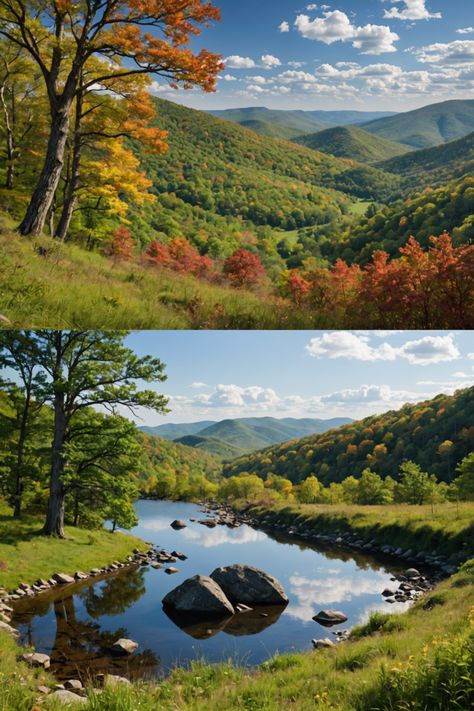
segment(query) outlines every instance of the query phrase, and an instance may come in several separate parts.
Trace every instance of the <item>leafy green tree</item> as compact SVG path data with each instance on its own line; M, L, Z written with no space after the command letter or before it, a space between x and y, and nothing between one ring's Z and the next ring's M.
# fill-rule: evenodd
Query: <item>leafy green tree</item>
M465 457L456 470L460 475L455 479L454 483L458 489L460 498L466 500L474 500L474 452Z
M309 504L317 502L322 490L322 486L317 477L313 476L308 476L299 486L297 495L298 499L301 503L307 503Z
M91 407L101 407L112 411L121 406L132 412L139 407L149 408L161 413L166 412L167 399L153 390L140 390L137 382L155 383L165 381L164 366L159 359L149 356L139 357L123 344L127 331L57 331L39 330L32 332L21 332L36 351L41 372L44 378L42 393L44 400L52 406L54 419L47 513L43 531L44 535L57 535L64 538L64 518L68 479L67 467L68 453L81 429L76 427L80 414Z
M375 504L381 504L386 503L386 495L384 487L384 483L381 477L373 472L369 469L365 469L360 477L357 498L357 503L370 505Z
M429 501L433 491L433 487L436 486L437 481L435 476L422 471L419 465L411 461L407 461L402 464L400 468L401 480L397 487L397 497L400 501L416 505L421 505L427 501Z

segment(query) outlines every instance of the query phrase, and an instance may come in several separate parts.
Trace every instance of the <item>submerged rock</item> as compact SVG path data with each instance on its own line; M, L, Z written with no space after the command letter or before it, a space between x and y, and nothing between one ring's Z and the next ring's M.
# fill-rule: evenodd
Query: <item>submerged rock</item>
M217 568L210 576L222 589L232 603L257 604L284 604L288 603L288 598L282 586L277 579L265 572L251 566L239 564Z
M234 608L222 589L211 577L197 575L185 581L180 585L168 593L163 599L163 605L168 606L178 611L193 613L198 613L211 616L222 616L234 614Z
M322 625L328 627L345 622L349 619L343 612L334 610L324 610L317 613L312 619Z

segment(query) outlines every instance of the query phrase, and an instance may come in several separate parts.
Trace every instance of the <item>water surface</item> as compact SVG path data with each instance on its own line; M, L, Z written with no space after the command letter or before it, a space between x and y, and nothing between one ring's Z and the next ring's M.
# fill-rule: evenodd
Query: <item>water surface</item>
M146 567L126 569L104 579L93 579L62 589L58 588L32 599L18 601L13 622L20 629L22 641L51 656L53 671L62 679L77 673L82 677L99 672L119 673L134 678L166 674L174 665L183 665L201 657L213 663L228 659L249 665L258 664L278 652L312 649L311 639L332 636L331 631L315 623L312 618L320 609L331 608L341 610L349 617L347 624L333 629L344 629L365 621L373 610L401 611L407 607L406 603L386 604L380 594L384 588L394 586L390 576L401 570L381 559L342 551L324 550L306 542L297 542L279 534L274 536L245 525L234 529L223 525L210 529L189 519L207 517L193 504L150 501L139 501L136 506L139 522L133 534L170 551L175 549L186 554L189 559L171 564L180 571L169 577L164 571ZM268 608L266 617L261 616L261 610L233 617L230 621L207 622L200 625L190 624L178 618L174 621L163 612L161 601L168 591L195 574L209 575L217 566L244 563L258 567L275 576L283 585L289 598L288 607ZM118 637L128 637L139 643L138 653L125 659L112 656L108 649ZM177 518L185 521L187 528L174 531L169 524Z

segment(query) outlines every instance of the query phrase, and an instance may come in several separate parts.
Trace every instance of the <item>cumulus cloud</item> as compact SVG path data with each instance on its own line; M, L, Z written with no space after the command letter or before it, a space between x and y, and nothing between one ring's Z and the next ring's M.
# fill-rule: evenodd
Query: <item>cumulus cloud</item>
M334 11L325 11L322 16L311 20L309 16L304 14L297 15L295 26L302 36L308 39L319 41L329 45L339 41L343 42L350 41L353 47L360 50L361 54L374 55L397 51L394 43L401 38L387 26L370 24L363 26L355 26L346 13L336 10Z
M290 26L288 22L287 21L283 21L279 26L278 28L280 33L288 33L290 30Z
M195 382L191 383L190 387L194 389L201 389L207 387L207 384L203 382Z
M363 361L393 361L399 358L405 358L410 364L425 366L457 359L460 353L452 335L440 336L426 336L416 340L408 341L401 346L395 347L388 343L375 346L370 344L370 336L346 331L335 331L313 338L306 347L306 351L312 356L317 358L326 357L333 359L338 358L345 358Z
M469 26L471 27L460 28L456 30L456 33L461 35L470 34L474 33L474 27Z
M400 9L394 5L390 10L385 10L384 17L389 19L412 20L410 21L417 20L438 19L442 18L442 13L438 12L434 13L430 12L426 5L426 0L391 0L392 3L402 4L406 7Z
M407 402L415 402L420 399L420 395L414 392L393 390L389 385L362 385L357 388L344 389L322 396L321 401L324 405L328 404L335 405L359 405L381 403L385 403L389 406L401 405Z
M474 40L457 40L450 43L437 43L425 46L419 49L414 52L420 62L431 64L447 66L452 66L470 64L474 64Z
M228 68L240 69L245 68L247 69L256 67L255 61L248 57L243 57L239 55L231 55L224 59L225 66Z
M261 62L264 68L270 69L276 67L281 66L281 61L276 57L272 55L268 54L261 56Z

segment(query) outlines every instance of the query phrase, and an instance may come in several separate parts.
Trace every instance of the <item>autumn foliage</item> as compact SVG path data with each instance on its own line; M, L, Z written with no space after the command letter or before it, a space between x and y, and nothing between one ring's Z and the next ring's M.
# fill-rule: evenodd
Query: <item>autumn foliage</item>
M453 327L467 329L474 325L474 247L470 245L454 247L450 236L446 233L439 237L432 237L430 250L425 251L413 236L400 250L401 258L391 260L386 252L381 251L375 252L371 262L363 268L358 265L349 265L339 259L331 269L320 268L309 272L290 271L285 273L280 289L283 296L289 296L296 305L315 310L326 323L330 322L336 327L342 323L356 325L365 324L373 328L381 328L389 324L393 327L410 328Z
M115 231L113 238L107 250L109 255L117 261L123 261L127 262L132 260L133 258L134 243L133 238L129 230L122 226Z
M175 238L166 245L158 241L154 241L149 244L145 252L145 262L150 266L158 266L165 267L177 272L187 273L202 277L210 275L213 271L214 263L207 255L201 256L198 250L184 238Z
M232 286L240 288L253 286L259 283L265 274L265 270L258 255L250 252L244 249L236 249L232 255L225 260L223 270L224 274Z

